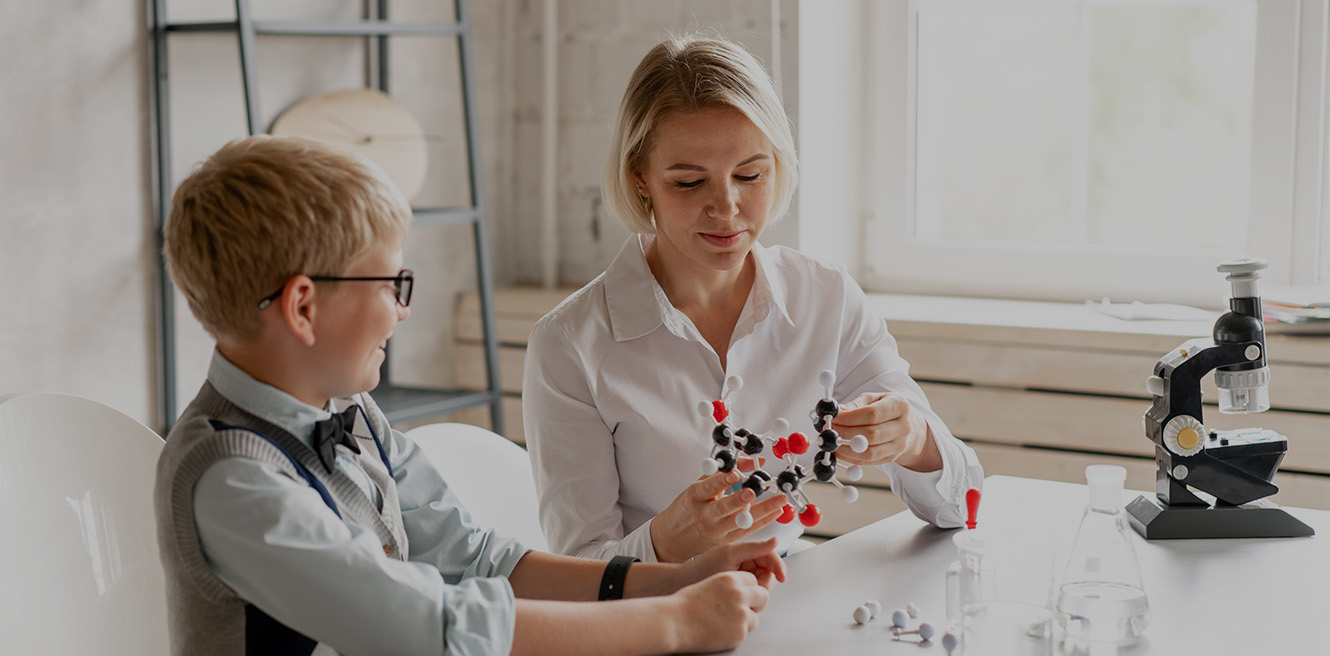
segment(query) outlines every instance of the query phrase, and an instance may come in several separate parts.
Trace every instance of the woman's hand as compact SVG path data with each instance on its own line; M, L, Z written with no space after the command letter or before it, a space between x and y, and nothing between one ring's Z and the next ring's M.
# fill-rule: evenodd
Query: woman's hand
M711 548L740 540L774 522L779 516L786 502L784 496L776 493L756 503L753 491L745 488L736 493L727 495L723 493L742 479L737 471L714 473L698 479L675 498L667 508L653 518L650 533L658 562L683 562ZM735 517L750 505L754 522L749 528L742 529L737 526Z
M865 393L844 406L830 424L845 440L863 434L868 439L868 449L862 453L855 453L846 445L836 451L838 459L852 464L871 465L894 462L914 471L926 472L940 469L943 463L930 429L924 417L914 409L903 396L887 393Z

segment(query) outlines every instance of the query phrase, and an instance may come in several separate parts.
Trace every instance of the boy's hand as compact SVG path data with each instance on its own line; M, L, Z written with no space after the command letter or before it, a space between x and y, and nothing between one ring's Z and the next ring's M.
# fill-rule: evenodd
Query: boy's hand
M755 503L755 495L751 490L743 489L736 493L725 495L724 491L743 480L737 471L714 473L698 479L673 500L670 505L652 520L650 531L657 558L661 562L682 562L716 546L740 540L773 523L779 516L786 502L782 495L775 494ZM740 529L735 522L736 515L747 508L755 519L748 529ZM752 463L749 458L741 458L740 467L752 469Z
M882 393L865 393L844 406L830 424L844 439L864 434L868 441L868 449L862 453L855 453L847 446L840 447L836 452L838 459L851 464L870 465L894 462L915 471L935 471L943 466L942 459L925 418L911 406L902 395Z
M775 553L776 537L763 541L737 542L719 546L707 551L683 565L682 571L684 576L681 586L705 579L717 573L734 570L752 573L759 585L769 589L773 581L784 582L786 578L785 562Z
M674 651L693 653L722 651L737 647L758 624L757 613L765 607L770 594L750 573L733 571L716 574L682 589L672 596L678 603L679 621L675 623L677 640Z

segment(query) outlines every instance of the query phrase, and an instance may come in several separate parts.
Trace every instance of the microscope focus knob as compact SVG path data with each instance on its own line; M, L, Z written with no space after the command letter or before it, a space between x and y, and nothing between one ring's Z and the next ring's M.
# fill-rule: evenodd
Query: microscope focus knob
M1164 378L1154 375L1152 375L1146 379L1146 391L1154 396L1164 396Z
M1196 454L1204 448L1204 441L1203 436L1208 433L1202 423L1197 419L1189 415L1178 415L1171 419L1164 428L1163 437L1166 448L1173 453L1184 456L1190 456Z

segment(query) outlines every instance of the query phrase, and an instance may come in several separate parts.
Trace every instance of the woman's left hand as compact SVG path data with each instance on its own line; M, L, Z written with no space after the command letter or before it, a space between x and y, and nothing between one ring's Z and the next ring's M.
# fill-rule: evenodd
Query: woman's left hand
M868 449L861 453L854 453L847 444L836 451L838 459L852 464L871 465L893 462L915 471L926 472L940 469L943 463L929 426L921 413L915 411L904 396L888 393L864 393L842 408L830 425L846 440L862 434L868 439Z

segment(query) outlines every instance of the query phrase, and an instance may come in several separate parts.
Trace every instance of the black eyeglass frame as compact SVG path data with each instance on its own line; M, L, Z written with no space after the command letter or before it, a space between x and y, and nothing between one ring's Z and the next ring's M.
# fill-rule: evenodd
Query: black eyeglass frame
M312 280L318 282L364 281L394 282L396 302L403 307L409 307L414 284L414 275L411 269L403 269L394 277L348 277L326 276L308 276ZM284 292L285 284L273 293L259 301L258 306L259 311L264 310Z

